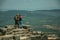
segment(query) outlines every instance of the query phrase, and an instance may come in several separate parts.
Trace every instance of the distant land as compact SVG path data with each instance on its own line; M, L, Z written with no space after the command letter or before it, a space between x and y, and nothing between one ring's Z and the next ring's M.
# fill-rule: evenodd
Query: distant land
M35 11L60 11L60 9L52 9L50 10L32 10ZM0 8L0 11L6 11L4 10L6 9L1 10ZM12 10L5 10L7 11L11 11ZM27 10L21 10L24 11L29 11Z

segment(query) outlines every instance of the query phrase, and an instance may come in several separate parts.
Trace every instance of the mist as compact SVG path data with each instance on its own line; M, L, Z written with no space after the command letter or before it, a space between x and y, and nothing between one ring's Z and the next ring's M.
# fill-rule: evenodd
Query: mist
M2 5L4 4L5 0L0 0L0 10L2 10Z
M60 0L30 0L32 1L28 0L0 0L0 9L3 10L15 10L19 9L24 10L45 10L48 9L46 10L53 9L60 9Z
M60 9L60 0L58 0L58 5Z

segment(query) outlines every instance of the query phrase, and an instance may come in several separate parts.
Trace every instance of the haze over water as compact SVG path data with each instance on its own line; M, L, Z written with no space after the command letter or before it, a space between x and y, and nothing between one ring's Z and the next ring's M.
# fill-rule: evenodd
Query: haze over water
M60 0L0 0L0 9L3 10L31 10L29 11L36 10L47 10L56 9L60 9Z

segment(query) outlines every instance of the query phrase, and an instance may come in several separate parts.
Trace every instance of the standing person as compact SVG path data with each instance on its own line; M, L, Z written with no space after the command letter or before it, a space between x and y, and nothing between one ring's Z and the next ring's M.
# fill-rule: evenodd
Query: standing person
M20 28L22 25L22 20L23 16L19 14L19 22Z
M19 25L19 14L16 14L16 16L14 16L15 25L15 29L17 27L18 29Z

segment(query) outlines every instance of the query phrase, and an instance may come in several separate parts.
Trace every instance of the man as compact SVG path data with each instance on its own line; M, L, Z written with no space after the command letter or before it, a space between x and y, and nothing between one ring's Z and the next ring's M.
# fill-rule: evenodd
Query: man
M22 17L23 16L19 15L19 21L20 27L22 24Z
M19 20L19 15L18 13L15 17L14 15L15 27L19 26L18 22Z
M19 28L19 24L22 25L22 16L20 14L16 14L18 15L14 16L15 23L15 27L18 26Z

